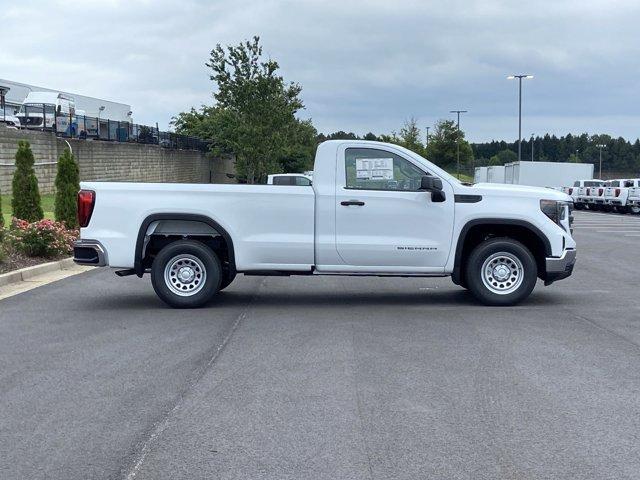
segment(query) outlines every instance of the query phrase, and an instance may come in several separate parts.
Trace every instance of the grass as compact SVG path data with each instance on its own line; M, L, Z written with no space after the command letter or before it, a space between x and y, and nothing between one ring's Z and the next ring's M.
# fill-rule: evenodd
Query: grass
M41 195L41 200L42 206L44 213L45 218L50 219L54 219L54 194L48 194L46 195ZM6 228L11 222L11 195L0 195L0 199L2 206L2 210Z

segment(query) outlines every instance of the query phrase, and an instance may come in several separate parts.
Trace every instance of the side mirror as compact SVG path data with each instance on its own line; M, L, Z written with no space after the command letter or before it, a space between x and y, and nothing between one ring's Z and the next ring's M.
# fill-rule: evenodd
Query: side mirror
M442 190L443 187L441 179L433 176L423 176L421 179L421 185L420 190L431 192L431 198L433 202L444 202L446 198L445 194Z

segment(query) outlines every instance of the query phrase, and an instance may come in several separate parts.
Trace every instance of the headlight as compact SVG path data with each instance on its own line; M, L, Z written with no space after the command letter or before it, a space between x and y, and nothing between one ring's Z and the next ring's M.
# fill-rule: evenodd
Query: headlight
M573 202L549 200L541 200L540 205L541 211L551 220L563 228L568 233L572 233L571 227L573 222L573 218L572 214L573 210Z

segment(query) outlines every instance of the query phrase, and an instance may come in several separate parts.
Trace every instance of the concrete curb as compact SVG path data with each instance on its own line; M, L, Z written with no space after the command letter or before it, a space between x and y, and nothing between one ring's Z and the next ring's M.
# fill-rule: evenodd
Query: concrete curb
M0 274L0 287L27 280L32 279L33 277L54 271L68 269L75 265L71 257L59 261L51 262L28 267L3 274Z

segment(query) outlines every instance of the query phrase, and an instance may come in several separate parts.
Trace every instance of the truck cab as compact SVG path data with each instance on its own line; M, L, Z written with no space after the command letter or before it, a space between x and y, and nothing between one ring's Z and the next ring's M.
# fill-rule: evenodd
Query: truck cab
M53 92L30 92L24 100L16 116L19 120L22 127L26 128L55 130L62 133L73 134L73 126L76 122L75 101L73 97L61 93Z
M73 250L76 263L119 268L119 275L150 275L157 295L174 308L203 306L215 293L229 285L238 273L249 275L368 275L390 277L450 276L456 284L471 291L478 300L489 305L512 305L527 298L539 278L548 285L571 275L576 260L576 246L571 229L573 203L568 195L547 188L493 184L465 185L433 163L401 146L379 142L331 140L317 146L312 185L197 185L82 182L79 197L79 220L82 237Z

